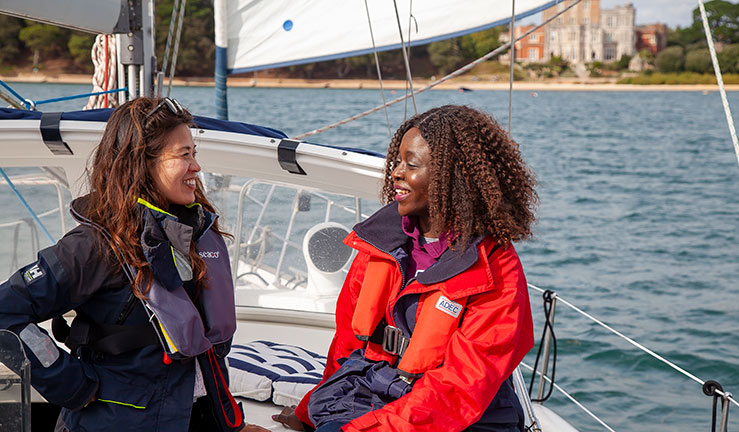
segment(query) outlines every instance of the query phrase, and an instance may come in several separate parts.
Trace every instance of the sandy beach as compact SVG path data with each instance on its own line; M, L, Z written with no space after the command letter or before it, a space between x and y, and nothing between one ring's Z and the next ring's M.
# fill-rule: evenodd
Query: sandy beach
M616 84L613 79L603 78L564 78L550 81L514 81L514 90L523 91L694 91L709 92L718 90L718 85L644 85ZM228 77L228 87L285 88L321 88L344 89L380 89L380 84L377 80L367 79L309 79L287 78L256 78ZM91 76L82 74L52 74L26 73L9 76L0 76L0 80L7 82L77 84L91 84ZM460 77L445 82L433 88L439 90L508 90L509 82L488 81L478 77ZM174 86L187 86L214 87L213 78L202 78L180 77L173 80ZM384 80L383 85L387 90L405 90L407 83L403 80ZM413 84L416 90L427 85L432 81L426 79L415 79ZM725 85L726 91L739 91L739 84Z

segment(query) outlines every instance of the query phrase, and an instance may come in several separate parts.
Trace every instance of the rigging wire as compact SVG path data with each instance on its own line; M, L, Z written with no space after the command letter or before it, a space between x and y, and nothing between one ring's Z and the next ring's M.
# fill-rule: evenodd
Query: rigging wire
M706 383L696 376L641 344L618 331L564 299L558 295L557 297L558 301L563 303L572 309L614 334L628 342L637 348L674 369L685 376L702 385ZM722 396L728 395L729 400L737 406L739 406L739 403L728 393L716 389L716 393ZM533 289L542 293L546 290L529 283L528 286Z
M509 100L508 123L508 134L511 135L512 131L512 102L513 80L514 76L515 54L514 30L515 24L515 0L512 0L512 5L511 20L509 28L509 40L512 41L509 53L510 64L509 81Z
M543 378L550 383L555 388L573 403L608 430L608 431L612 432L616 431L598 417L591 411L578 401L560 386L557 384L552 382L550 378L544 375ZM537 371L534 372L533 368L529 365L523 362L519 363L533 373L541 375L541 373Z
M412 25L415 21L416 27L416 34L418 31L418 25L413 14L413 4L412 0L410 0L409 5L409 10L408 33L408 38L407 49L409 59L411 54L411 45ZM406 99L404 105L404 120L407 119L407 115L408 99ZM406 80L405 87L405 93L407 94L409 89L408 82Z
M167 93L167 97L171 96L170 95L172 86L172 82L175 72L182 29L184 18L185 8L186 4L186 0L182 0L179 11L179 18L177 26L177 29L174 46L174 49L168 84Z
M17 189L9 177L4 170L5 169L0 168L0 174L5 180L7 184L11 189L16 196L32 217L52 244L55 244L56 242L44 225L37 214L35 213L19 191Z
M384 87L379 59L376 47L372 25L370 14L368 6L368 1L366 0L364 2L367 15L370 34L372 42L374 56L380 87L381 92L388 131L388 135L391 140L392 138L392 133L387 106Z
M721 72L716 53L713 40L704 5L702 0L698 0L700 12L712 62L718 84L724 110L728 124L738 163L739 163L739 143L734 125L732 116L725 90Z
M415 94L419 94L439 85L451 79L461 75L467 72L479 64L495 56L504 51L514 42L522 40L527 37L532 33L541 28L555 19L581 2L583 0L575 0L574 2L542 23L525 32L515 40L502 45L494 50L441 78L411 93L411 97ZM291 138L298 140L321 133L374 113L385 107L390 106L403 101L410 96L404 95L384 104L370 109L337 122L331 124L296 136Z
M401 44L401 49L403 54L405 65L407 78L407 82L409 86L411 91L410 96L412 99L415 114L417 115L418 111L415 98L415 93L413 89L413 85L411 71L409 62L408 53L406 50L404 39L403 37L399 14L397 6L397 1L393 0L396 16ZM408 95L404 98L407 99Z
M180 0L174 0L174 2L170 22L167 39L165 47L165 51L161 70L165 73L167 69L173 36L174 36L174 30L177 19L177 15L179 10ZM159 91L161 94L161 89Z

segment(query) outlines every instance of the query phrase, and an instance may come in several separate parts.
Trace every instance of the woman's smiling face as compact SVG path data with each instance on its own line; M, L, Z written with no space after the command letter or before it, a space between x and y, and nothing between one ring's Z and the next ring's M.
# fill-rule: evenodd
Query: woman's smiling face
M161 154L154 162L152 170L152 176L158 192L166 199L168 205L174 204L187 205L195 201L196 180L200 167L195 158L195 145L189 128L186 124L182 124L173 129L166 138L168 142Z
M438 237L437 233L432 228L430 224L428 191L431 177L431 149L417 128L411 128L406 132L401 141L397 158L394 164L394 168L391 174L395 191L395 199L398 203L399 213L403 216L417 216L419 220L419 228L426 237Z

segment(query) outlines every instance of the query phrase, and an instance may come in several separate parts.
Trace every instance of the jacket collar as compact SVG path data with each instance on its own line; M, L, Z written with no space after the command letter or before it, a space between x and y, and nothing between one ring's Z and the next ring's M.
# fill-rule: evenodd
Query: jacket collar
M380 209L367 219L354 226L354 230L358 237L382 252L393 255L393 251L405 245L411 239L402 228L402 217L398 212L398 202L393 202ZM424 285L428 285L442 282L460 274L474 265L478 259L478 246L486 236L482 235L472 238L464 250L456 251L449 248L444 252L436 263L417 277L417 281Z

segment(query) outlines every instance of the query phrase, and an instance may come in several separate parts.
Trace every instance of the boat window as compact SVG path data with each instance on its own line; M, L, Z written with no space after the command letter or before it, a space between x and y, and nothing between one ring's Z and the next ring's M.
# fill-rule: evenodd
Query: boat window
M55 167L2 167L3 171L8 177L0 177L0 202L6 203L0 215L0 241L3 246L0 250L0 281L4 281L20 267L36 260L36 255L39 250L49 246L75 225L67 210L71 195L67 185L67 178L63 169ZM37 216L41 226L35 219L33 215ZM25 205L29 207L32 215Z
M340 194L292 185L252 179L205 174L204 179L209 188L208 195L221 214L221 221L234 238L229 248L236 295L237 313L239 307L254 307L328 313L334 313L337 297L355 252L342 243L355 224L365 218L379 208L379 203Z

